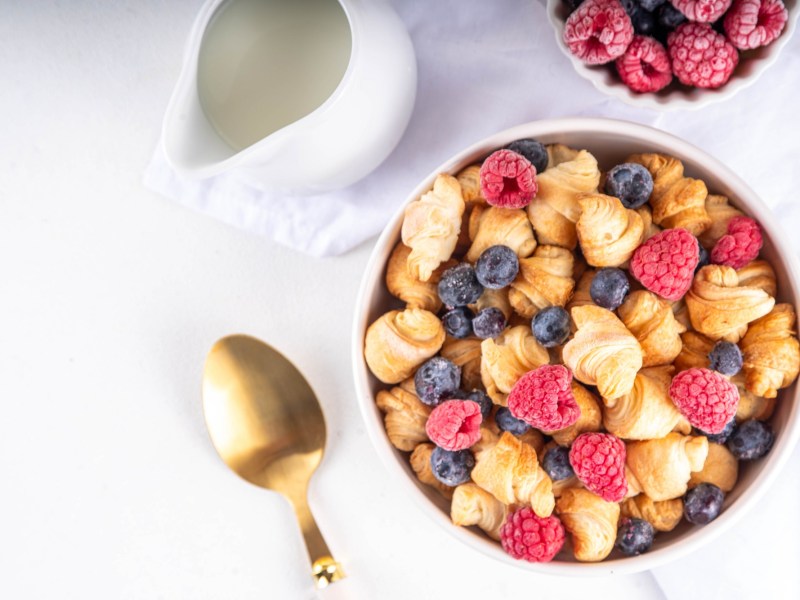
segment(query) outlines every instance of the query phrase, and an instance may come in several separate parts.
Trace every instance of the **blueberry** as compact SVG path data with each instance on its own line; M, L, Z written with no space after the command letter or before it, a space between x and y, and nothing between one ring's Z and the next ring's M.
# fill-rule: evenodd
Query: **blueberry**
M557 346L564 343L567 339L570 333L570 316L564 308L557 306L552 306L541 310L535 315L532 321L532 331L534 336L539 343L546 348Z
M668 0L639 0L639 3L643 9L650 12L654 11Z
M528 424L512 415L510 410L506 407L500 407L495 414L495 421L498 427L503 431L507 431L517 436L522 435L532 427Z
M446 333L453 337L460 339L468 337L472 334L472 320L475 315L468 307L457 307L443 314L441 318Z
M735 429L736 427L736 423L735 418L731 418L720 433L716 434L711 434L704 432L701 430L696 430L698 434L706 436L709 442L721 444L725 444Z
M436 446L430 457L431 468L435 478L443 484L453 487L469 481L471 472L475 465L475 459L473 454L468 450L448 451Z
M654 539L655 532L653 526L647 521L642 519L625 517L620 520L615 545L622 553L628 556L635 556L643 553L650 549Z
M655 27L655 16L641 5L637 0L621 0L621 4L630 18L636 33L643 35L651 34Z
M702 483L685 494L684 500L684 515L687 521L693 524L704 525L712 521L720 514L725 495L720 488L712 484L706 483Z
M626 208L638 208L648 201L653 190L653 180L649 171L643 166L637 163L623 163L614 167L608 172L604 191L609 195L617 197Z
M450 361L442 357L437 356L423 363L414 376L415 387L417 395L422 402L429 406L436 406L443 400L452 397L459 388L461 376L461 369Z
M610 310L614 310L622 304L630 289L630 285L626 275L621 269L614 267L607 267L601 269L597 272L592 280L590 287L590 295L592 300L599 306L606 308Z
M727 376L731 376L735 375L741 370L743 359L742 354L738 346L732 342L724 341L718 341L714 346L708 356L711 369Z
M473 401L479 404L482 417L484 422L489 418L492 409L494 405L490 397L482 391L478 390L474 390L468 394L464 394L465 399Z
M501 245L494 245L482 252L475 265L475 274L480 284L486 288L499 289L506 287L515 279L519 270L519 261L517 255L511 248Z
M735 457L740 460L752 460L761 457L769 452L774 442L774 434L769 424L763 421L751 420L740 424L736 430L728 439L726 444L728 448Z
M499 309L495 307L488 307L479 311L477 315L472 321L472 326L475 336L482 339L494 338L500 335L505 328L506 324L506 318L503 312Z
M673 30L685 21L686 21L686 17L669 2L665 2L658 10L657 15L657 21L660 26L668 30Z
M697 266L695 270L695 274L701 268L710 264L710 255L707 249L703 245L698 242L699 250L699 261Z
M462 263L447 270L443 273L438 285L438 293L440 298L444 304L450 307L464 306L476 302L483 292L483 287L478 280L472 266L466 263Z
M549 476L554 481L558 481L566 479L574 475L574 471L569 460L569 449L561 446L555 446L545 453L542 463L544 469Z
M532 139L521 139L510 143L507 148L525 157L535 167L537 174L542 172L547 168L549 157L545 146L536 140ZM567 3L573 12L584 0L568 0Z

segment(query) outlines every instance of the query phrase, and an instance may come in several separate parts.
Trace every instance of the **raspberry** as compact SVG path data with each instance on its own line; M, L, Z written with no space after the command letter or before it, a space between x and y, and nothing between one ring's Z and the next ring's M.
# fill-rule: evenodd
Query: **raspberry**
M690 288L696 267L699 261L699 245L696 238L684 228L668 229L650 238L635 250L630 263L630 273L648 289L666 299L676 301L682 298Z
M713 23L727 11L731 4L732 0L670 0L671 4L687 17L691 21L702 23Z
M666 50L658 41L651 37L636 35L624 55L616 59L616 68L623 82L636 93L656 92L667 86L672 81L672 72L669 57Z
M705 368L693 368L679 373L673 378L669 392L673 402L679 410L687 419L692 426L710 434L718 434L722 432L726 425L735 415L739 400L739 393L737 387L720 374Z
M711 261L715 264L727 265L735 269L740 269L757 257L763 244L763 240L760 228L757 222L750 217L738 216L729 221L727 233L718 240L711 253Z
M577 477L589 490L597 494L607 501L612 502L619 502L627 494L627 482L625 476L626 449L624 442L612 434L604 433L583 433L576 438L570 450L569 459Z
M500 533L502 547L508 554L517 559L522 559L532 562L549 562L557 555L565 542L565 532L560 520L555 515L544 518L537 516L530 507L524 507L510 514L501 528Z
M588 64L594 65L607 63L623 55L633 38L634 33L632 21L618 0L585 0L567 19L563 33L563 40L573 54Z
M725 16L724 21L724 29L730 42L736 47L743 50L753 49L770 44L780 35L784 28L788 19L788 12L781 0L735 0L731 8Z
M438 446L449 451L463 450L475 444L480 438L480 425L482 421L480 406L477 402L469 400L460 400L456 399L446 401L435 407L430 414L426 423L426 431L430 439Z
M703 88L717 88L726 83L737 66L739 57L736 48L708 24L687 22L681 25L668 35L668 50L672 63L673 72L682 84Z
M485 198L490 205L508 208L522 208L528 205L538 191L535 167L523 156L508 149L501 149L493 153L485 159L480 169L480 180L481 190Z
M508 397L508 406L513 416L524 421L533 427L546 431L557 431L568 427L577 421L581 413L571 388L572 374L564 365L543 365L522 376L513 387Z

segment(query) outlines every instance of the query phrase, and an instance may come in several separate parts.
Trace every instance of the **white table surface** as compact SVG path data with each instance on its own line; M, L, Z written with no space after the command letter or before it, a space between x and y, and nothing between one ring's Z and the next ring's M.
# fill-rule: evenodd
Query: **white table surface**
M475 554L429 523L407 498L395 493L371 449L355 404L349 357L349 337L355 293L372 241L339 258L317 261L191 212L144 189L140 178L157 140L164 107L179 69L183 40L201 1L86 2L4 2L0 28L0 268L5 283L0 300L0 598L82 598L291 599L308 597L304 550L289 507L279 496L250 486L231 474L216 456L205 431L200 404L200 382L205 354L218 336L244 331L269 341L297 363L319 395L330 425L328 454L312 490L311 501L323 533L360 588L357 599L511 598L664 597L649 574L582 580L545 577L510 568ZM764 542L790 535L775 526Z

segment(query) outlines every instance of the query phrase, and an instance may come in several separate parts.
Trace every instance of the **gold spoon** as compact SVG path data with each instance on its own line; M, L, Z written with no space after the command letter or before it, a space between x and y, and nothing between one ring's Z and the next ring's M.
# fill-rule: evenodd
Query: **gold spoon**
M294 507L312 563L312 571L317 588L321 589L346 577L341 567L333 558L308 506L307 497L308 484L323 455L326 439L326 428L323 414L315 394L304 377L291 362L276 350L257 339L243 335L232 335L216 341L206 360L202 393L205 418L212 442L223 461L242 478L260 487L282 493Z

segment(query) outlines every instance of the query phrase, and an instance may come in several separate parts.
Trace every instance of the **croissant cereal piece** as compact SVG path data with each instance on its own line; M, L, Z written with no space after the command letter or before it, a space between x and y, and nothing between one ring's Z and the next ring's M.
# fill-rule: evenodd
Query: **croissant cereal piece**
M580 410L580 415L577 421L572 425L566 428L556 431L544 432L546 435L550 435L557 444L563 446L569 446L581 433L588 432L595 432L600 430L602 422L602 413L600 407L599 401L596 396L576 381L573 381L571 387L577 404Z
M540 466L534 449L508 432L504 432L497 443L490 449L479 456L472 472L472 478L474 482L504 504L512 504L529 505L537 516L548 517L552 513L555 502L550 478Z
M640 494L635 497L624 500L620 505L622 517L643 519L649 522L656 531L664 532L671 531L679 524L683 516L683 500L679 498L655 502L645 494Z
M701 470L708 454L708 442L705 436L686 436L676 433L670 433L661 438L627 443L627 465L639 488L654 501L662 501L684 496L692 472Z
M649 202L652 208L653 220L656 224L664 228L685 228L696 236L705 231L711 224L711 219L706 210L705 203L708 191L704 181L685 177L683 164L676 158L654 153L634 155L628 158L628 162L635 162L643 165L652 174L654 185Z
M708 368L710 363L708 356L714 346L714 342L703 335L694 331L690 330L681 334L682 347L680 352L673 362L677 372L695 368Z
M481 376L481 340L474 338L459 339L447 337L441 349L440 355L461 368L461 388L468 391L483 388Z
M702 245L708 249L712 249L718 240L727 233L728 224L732 218L743 215L743 213L731 205L727 197L719 195L708 194L705 203L705 209L711 220L710 226L699 236L699 240Z
M761 420L766 420L770 418L774 411L777 399L758 396L746 389L745 381L746 379L745 373L741 372L731 378L731 382L736 385L739 392L740 397L735 416L737 423L752 419Z
M582 562L594 562L602 560L608 556L613 549L616 538L620 509L619 504L606 501L592 492L582 488L570 488L563 491L556 504L556 510L565 528L571 535L573 551L576 559Z
M538 189L537 195L527 208L528 215L540 244L560 246L572 250L577 244L576 223L580 214L578 198L581 193L597 192L600 176L596 158L585 150L577 151L562 145L548 146L549 161L547 170L537 175Z
M489 493L473 483L466 483L456 487L453 495L450 512L452 521L455 525L464 526L470 526L477 525L491 537L496 540L500 540L500 530L506 519L508 512L508 507Z
M685 298L680 300L671 302L672 311L676 321L685 329L688 330L692 327L685 301Z
M513 309L508 298L508 288L498 289L485 288L478 300L474 308L476 314L485 308L492 307L499 309L508 321L513 315Z
M585 384L596 385L601 396L606 400L612 400L629 393L633 387L636 374L642 366L642 350L637 340L611 311L597 306L588 305L572 308L571 315L577 329L573 338L564 346L562 356L564 362L578 380Z
M770 313L754 321L750 326L740 345L743 355L743 369L746 379L746 388L756 395L768 398L776 398L778 389L788 387L797 377L800 370L800 344L795 334L796 314L791 304L782 303L776 305Z
M534 428L530 428L521 435L516 436L519 440L531 446L536 452L538 456L542 456L542 453L545 443L544 435L538 430Z
M644 232L642 242L643 243L663 230L653 222L652 212L648 205L646 204L636 209L636 211L642 219Z
M591 283L597 271L594 269L587 269L578 280L572 296L566 305L567 312L571 312L572 308L578 306L595 305L590 294Z
M420 199L409 204L406 208L401 233L403 243L411 248L408 263L409 272L419 281L428 281L438 266L451 257L456 246L461 226L462 217L465 207L460 185L454 177L441 173L435 180L432 190L422 195Z
M625 470L625 476L627 484L627 491L623 499L635 497L643 492L643 490L639 482L636 478L633 472L626 463Z
M725 445L714 443L708 443L708 455L701 471L692 473L688 485L690 489L702 483L709 483L717 486L724 492L730 492L734 487L738 478L738 461Z
M644 233L643 221L639 213L624 207L619 199L599 193L581 195L579 202L581 212L576 224L577 235L581 250L588 264L595 267L618 267L630 259L635 249L641 244Z
M494 245L504 245L509 247L521 258L530 256L536 248L537 244L530 222L523 210L484 206L476 206L470 214L469 225L469 235L472 243L465 257L468 262L475 263L483 251Z
M500 439L499 429L493 421L489 424L481 425L480 430L481 437L470 449L475 457L476 461L480 460L482 455L494 447Z
M584 487L583 485L577 477L573 475L565 479L552 482L554 496L556 499L560 498L567 489Z
M442 304L438 294L437 286L442 271L441 267L435 271L427 282L421 281L413 276L408 268L408 258L412 250L400 241L395 247L388 260L385 281L388 291L394 296L405 302L409 308L420 308L435 313L441 308Z
M467 206L478 204L486 204L486 201L482 193L480 183L480 164L474 164L465 168L455 176L460 185L461 189L462 197Z
M422 309L410 308L403 311L394 310L387 312L370 325L365 336L365 359L372 373L383 383L392 384L397 383L409 377L420 364L437 353L445 340L445 332L441 321L432 313Z
M382 390L377 393L376 400L377 407L385 414L384 420L386 432L391 443L401 451L412 451L420 443L429 441L425 428L426 423L432 409L421 402L414 392L414 386L413 379L404 381L402 386L397 386L389 390Z
M695 330L716 341L721 339L735 343L743 336L749 323L771 312L775 302L773 298L760 288L740 286L737 272L730 267L717 265L708 265L699 270L685 299L691 322Z
M435 447L432 443L421 443L414 449L409 458L412 469L421 483L435 488L446 498L450 499L453 495L454 488L446 485L441 482L434 476L431 465L431 455Z
M761 260L754 260L741 269L737 270L740 286L752 287L761 289L774 298L777 293L777 288L776 275L772 267L767 261Z
M623 304L618 309L618 315L622 322L637 339L642 349L644 367L669 364L677 357L681 350L682 346L680 335L686 329L676 321L670 305L656 295L648 291L641 290L630 293Z
M507 402L506 396L511 390L514 385L525 373L549 362L549 353L534 337L529 326L520 325L507 329L494 339L486 339L481 342L481 369L482 381L487 393L495 403L505 406Z
M623 439L630 440L645 440L664 437L678 426L687 434L692 429L671 400L669 390L674 369L671 365L641 369L636 376L632 391L614 400L606 400L603 415L603 423L607 431Z
M556 246L538 246L530 258L520 259L520 268L517 277L511 284L509 292L509 301L516 312L526 319L532 318L539 309L555 305L564 306L572 294L575 282L572 276L574 263L573 252Z

